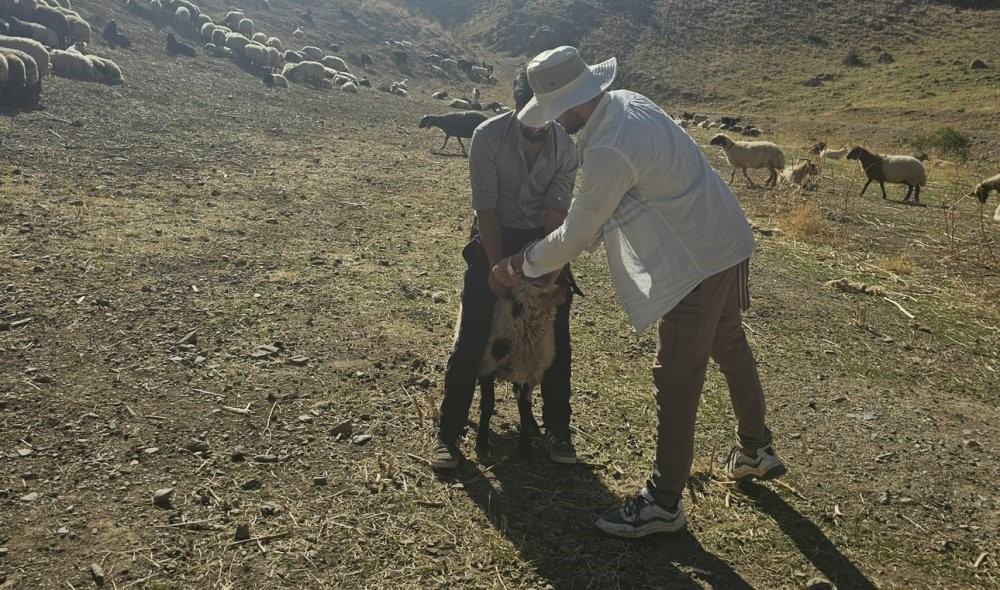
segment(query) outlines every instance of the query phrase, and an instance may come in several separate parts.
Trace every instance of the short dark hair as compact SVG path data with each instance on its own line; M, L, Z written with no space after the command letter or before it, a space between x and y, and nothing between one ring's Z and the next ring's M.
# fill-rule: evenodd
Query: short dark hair
M513 89L513 98L515 105L515 110L519 111L524 108L527 104L534 96L534 92L529 83L526 70L522 70L514 82Z

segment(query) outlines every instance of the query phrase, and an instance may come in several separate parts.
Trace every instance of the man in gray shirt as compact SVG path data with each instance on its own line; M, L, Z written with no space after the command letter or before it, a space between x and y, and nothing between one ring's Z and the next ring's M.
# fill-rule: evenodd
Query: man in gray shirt
M472 205L476 212L476 226L471 240L462 251L467 267L464 277L461 314L455 345L447 363L437 438L431 459L433 468L448 469L458 466L458 439L464 431L478 377L477 373L491 327L494 303L507 294L508 289L498 281L489 270L500 260L519 251L532 241L542 238L562 224L570 204L579 161L577 149L564 130L556 123L533 129L520 124L515 114L534 96L524 74L515 82L514 97L517 110L486 120L477 128L471 142L469 159ZM569 433L571 360L569 317L572 295L564 288L565 300L558 307L555 323L556 356L542 381L543 419L546 429L545 446L553 460L562 463L576 463L576 455ZM569 278L568 265L562 271Z

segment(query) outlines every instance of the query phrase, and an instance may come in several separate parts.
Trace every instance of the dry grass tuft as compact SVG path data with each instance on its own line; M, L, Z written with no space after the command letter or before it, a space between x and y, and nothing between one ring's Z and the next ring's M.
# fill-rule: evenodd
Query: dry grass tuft
M784 218L783 226L788 234L793 237L802 239L813 238L827 235L830 230L829 223L819 206L813 203L805 203L793 208Z

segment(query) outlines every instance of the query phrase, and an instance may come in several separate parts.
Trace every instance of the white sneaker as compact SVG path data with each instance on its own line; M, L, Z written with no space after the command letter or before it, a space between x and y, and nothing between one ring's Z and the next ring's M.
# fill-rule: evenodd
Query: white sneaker
M786 474L788 470L770 443L758 448L752 456L746 455L741 447L736 446L731 450L727 460L727 470L731 479L738 481L746 481L751 479L766 480L774 479Z
M594 521L597 528L609 534L626 538L637 538L656 533L670 533L683 529L686 525L686 517L683 509L683 505L679 502L674 510L668 510L657 504L648 489L645 487L622 507L608 512Z

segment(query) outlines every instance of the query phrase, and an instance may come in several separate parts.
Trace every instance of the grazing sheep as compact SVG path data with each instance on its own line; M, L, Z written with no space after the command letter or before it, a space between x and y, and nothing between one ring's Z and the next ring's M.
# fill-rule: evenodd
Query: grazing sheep
M50 58L50 52L40 43L34 40L25 38L9 36L0 36L0 48L7 48L21 51L30 56L34 62L36 68L40 77L44 77L50 74L52 68Z
M55 76L88 81L93 81L98 77L93 63L86 55L73 51L52 50L51 52L52 74Z
M60 39L58 34L54 31L43 25L36 23L23 20L10 16L8 19L9 28L11 36L28 38L35 40L48 47L60 47Z
M203 23L200 29L200 37L202 41L207 43L212 42L214 33L216 29L215 23Z
M445 147L450 137L456 136L463 154L467 153L461 138L471 138L476 128L489 117L478 111L465 111L438 115L424 115L419 124L419 129L437 127L445 133L445 140L439 150Z
M340 86L340 90L353 94L359 94L359 89L358 85L351 81L348 81Z
M166 51L167 55L175 55L189 57L196 57L195 48L187 44L176 39L173 33L168 33L166 37Z
M288 82L286 78L279 74L273 74L270 72L266 72L263 76L263 84L269 88L277 87L288 88Z
M90 24L78 15L74 13L66 15L69 28L68 43L70 44L82 42L89 43L92 38L92 30Z
M1000 195L1000 174L986 179L979 183L972 192L978 199L980 203L985 204L991 191L995 191ZM1000 222L1000 206L999 204L993 218L995 221Z
M449 107L467 110L471 109L471 105L469 101L462 99L454 99L449 103Z
M225 41L225 46L231 49L236 54L243 57L245 47L250 43L249 39L239 33L227 33Z
M803 187L809 187L814 181L814 177L818 175L818 166L807 159L786 168L781 172L780 179L784 182L788 182Z
M7 76L5 82L0 85L0 109L17 109L23 107L25 103L26 89L25 83L27 76L26 67L22 59L6 48L0 47L0 56L6 64Z
M161 0L150 0L149 4L149 8L150 20L155 23L159 23L161 21L163 14L163 8Z
M293 31L292 36L295 38L300 38L304 37L304 33L303 28L300 26Z
M431 97L435 99L443 100L448 98L449 96L448 92L446 91L438 91L433 93L432 93Z
M63 13L56 9L46 5L38 4L26 20L43 26L49 29L55 33L59 39L59 43L58 47L64 47L68 46L69 32L69 25L66 17Z
M252 41L265 45L267 40L267 36L262 32L254 32L251 38Z
M324 56L324 52L320 48L313 46L305 46L300 51L308 60L313 61L321 61Z
M268 46L265 49L267 56L267 66L273 71L280 70L283 66L284 61L281 53L276 48Z
M305 60L300 53L290 50L286 50L283 55L284 61L290 63L299 63Z
M252 37L255 31L254 24L252 20L247 18L243 18L238 22L236 29L239 33L248 38Z
M843 148L836 150L825 147L819 152L820 157L826 159L831 159L838 160L844 158L848 152L848 148Z
M925 184L927 179L926 171L922 163L916 157L901 155L877 155L857 145L847 154L847 160L859 160L868 179L859 196L864 194L871 182L877 181L881 187L883 200L887 198L884 182L908 185L908 191L903 201L908 202L915 189L915 202L919 203L921 185Z
M245 18L244 12L236 10L228 12L222 21L222 24L232 29L236 29L238 26L240 21Z
M489 456L489 422L495 406L495 380L510 381L516 391L521 427L519 442L519 451L522 458L531 458L531 436L540 431L531 411L531 389L541 383L545 372L555 359L554 323L557 307L551 304L550 297L557 286L547 284L546 279L524 279L512 287L508 296L497 300L494 309L492 324L478 372L481 397L479 426L477 430L476 451L481 456Z
M470 68L470 77L474 80L478 80L485 81L489 78L489 73L487 69L479 66L474 66Z
M286 64L281 74L291 82L302 83L309 83L315 86L320 86L326 79L326 69L321 63L313 61L302 61L298 63Z
M770 174L765 184L773 187L777 183L778 171L784 168L785 161L783 151L775 144L770 142L756 141L751 142L743 141L735 141L724 134L717 134L709 141L710 145L717 145L722 147L730 164L734 167L731 175L730 184L734 179L736 170L741 169L750 186L755 186L747 173L747 168L768 168Z
M339 72L348 72L349 69L345 61L339 57L331 55L321 56L319 60L325 66L336 70ZM303 50L305 54L305 47Z
M267 38L265 45L276 49L277 51L281 52L285 51L283 49L282 43L280 39L272 36Z
M129 49L131 44L129 38L119 32L116 20L112 19L105 27L102 33L102 38L112 47L121 47L125 49Z
M185 31L191 28L191 13L187 7L181 6L175 10L174 19L175 23L180 31Z
M226 37L228 33L221 27L216 27L212 33L211 39L211 43L219 47L224 47L226 44Z
M108 84L124 84L124 79L121 70L118 65L108 59L97 56L91 55L88 57L94 65L96 72L96 81Z

